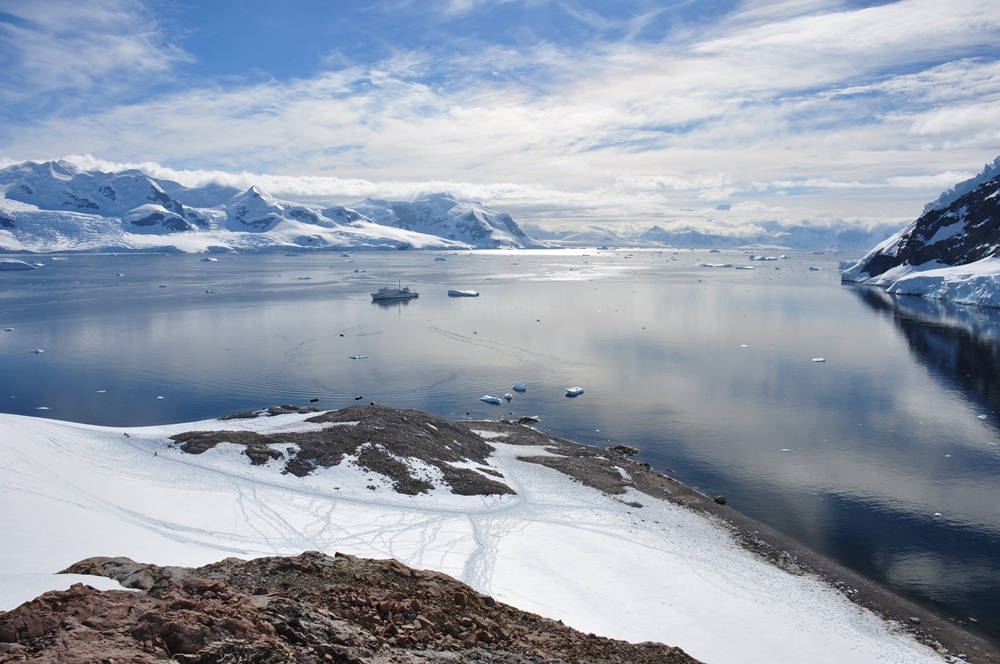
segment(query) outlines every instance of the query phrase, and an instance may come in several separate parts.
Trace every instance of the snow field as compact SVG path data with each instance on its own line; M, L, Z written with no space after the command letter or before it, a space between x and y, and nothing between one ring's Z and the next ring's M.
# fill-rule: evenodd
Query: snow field
M181 431L246 428L266 433L316 426L302 423L307 416L295 414L249 420L203 422L123 430L0 414L0 525L7 535L0 542L0 609L8 610L33 593L73 581L50 574L90 555L127 556L139 561L176 565L200 565L232 555L243 557L296 553L311 549L370 557L393 557L408 565L445 571L504 602L563 621L580 630L633 641L654 640L680 646L695 657L714 664L733 662L941 662L941 658L815 579L787 574L736 545L724 529L692 511L639 494L610 498L553 470L515 459L542 451L490 441L498 449L489 462L518 494L502 497L456 496L443 487L420 496L397 495L383 478L360 469L348 460L304 478L280 474L280 461L254 467L236 445L223 445L198 456L171 449L168 436ZM636 509L622 502L635 500L645 505Z

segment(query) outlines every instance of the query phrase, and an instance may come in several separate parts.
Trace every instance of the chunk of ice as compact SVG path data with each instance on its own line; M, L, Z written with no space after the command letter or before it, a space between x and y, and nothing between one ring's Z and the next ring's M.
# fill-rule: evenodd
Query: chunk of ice
M820 357L811 358L813 362L822 363L826 362L825 358Z

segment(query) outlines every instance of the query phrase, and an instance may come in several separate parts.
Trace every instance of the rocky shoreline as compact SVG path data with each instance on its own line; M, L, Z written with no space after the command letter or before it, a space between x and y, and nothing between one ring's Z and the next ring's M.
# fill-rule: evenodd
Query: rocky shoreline
M64 572L102 575L144 592L98 591L82 586L47 594L0 616L0 661L146 661L227 662L256 661L423 662L480 661L695 662L682 651L659 644L631 644L581 634L553 621L506 606L441 573L414 570L397 562L312 553L244 561L233 558L199 568L160 567L118 558L92 558L72 566ZM703 514L728 531L737 544L791 574L815 577L853 602L890 621L890 632L907 634L940 652L947 661L1000 662L998 643L905 599L730 508L723 497L709 497L632 458L640 450L622 445L606 449L562 440L532 427L538 420L452 421L421 412L371 404L324 412L288 405L221 418L222 430L184 431L178 427L155 443L176 457L201 454L223 443L234 446L227 454L246 455L245 463L300 478L348 460L371 490L408 495L444 490L462 496L504 497L521 486L490 462L494 443L503 443L501 457L549 467L620 502L638 525L644 512L665 509L651 501L668 501ZM289 414L302 415L294 428L257 427L239 421ZM120 654L95 656L104 646Z

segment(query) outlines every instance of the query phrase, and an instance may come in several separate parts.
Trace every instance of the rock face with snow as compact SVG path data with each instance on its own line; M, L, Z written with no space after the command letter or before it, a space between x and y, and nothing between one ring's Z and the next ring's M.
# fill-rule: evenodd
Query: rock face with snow
M910 294L988 306L1000 306L1000 259L996 258L1000 250L1000 156L992 164L988 164L980 175L957 185L926 206L921 216L898 233L878 245L860 260L842 273L842 281L880 286L895 294Z
M0 170L0 251L50 252L55 251L148 250L193 251L255 251L300 249L415 249L523 248L548 246L525 235L508 214L496 213L481 205L458 201L444 193L413 203L364 202L360 205L377 218L347 207L321 207L276 199L254 186L243 192L216 184L190 189L175 182L153 178L137 170L112 173L85 170L63 161L41 163L25 162Z

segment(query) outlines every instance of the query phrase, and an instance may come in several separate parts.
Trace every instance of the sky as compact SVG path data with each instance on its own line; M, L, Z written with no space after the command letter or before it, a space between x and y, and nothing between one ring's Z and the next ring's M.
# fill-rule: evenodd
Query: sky
M943 190L975 174L1000 154L1000 4L993 0L657 0L375 0L354 2L307 0L0 0L0 164L66 158L84 167L117 170L134 167L193 186L213 181L244 187L255 183L278 197L346 203L369 196L403 201L441 190L512 213L517 221L555 228L580 224L736 226L759 221L867 226L909 221Z

